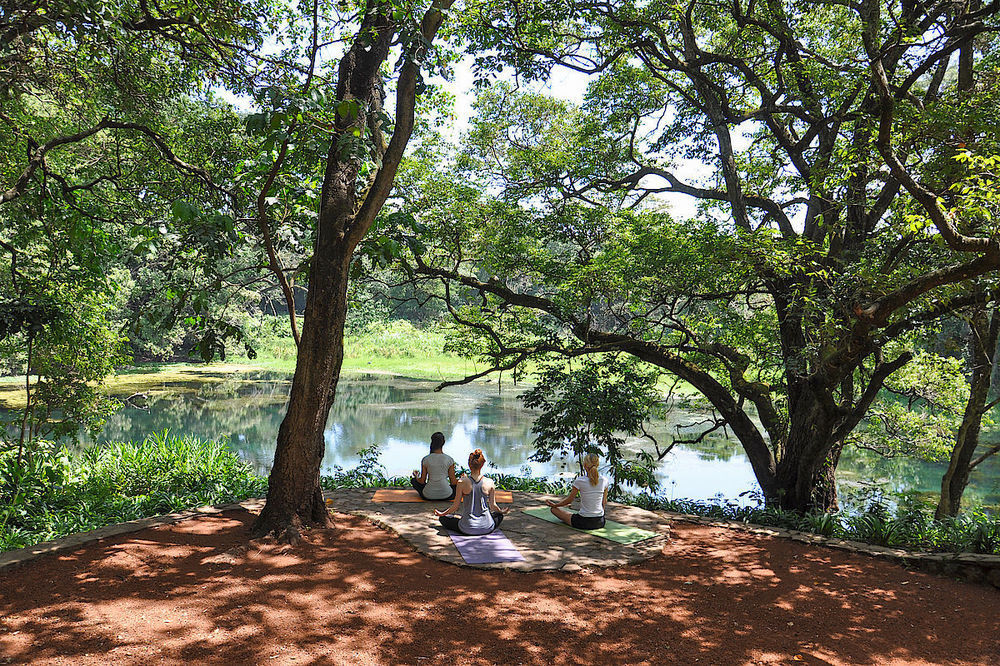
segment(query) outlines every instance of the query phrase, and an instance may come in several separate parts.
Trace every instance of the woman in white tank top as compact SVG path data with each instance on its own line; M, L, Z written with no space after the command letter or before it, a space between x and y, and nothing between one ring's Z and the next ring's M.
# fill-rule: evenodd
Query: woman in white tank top
M598 456L594 454L588 454L583 461L585 475L578 476L574 481L569 496L558 502L550 500L546 501L552 513L563 522L578 529L588 530L602 528L605 523L605 512L609 482L607 478L599 474L598 468L599 462ZM580 513L572 513L558 507L568 506L579 493L581 500Z

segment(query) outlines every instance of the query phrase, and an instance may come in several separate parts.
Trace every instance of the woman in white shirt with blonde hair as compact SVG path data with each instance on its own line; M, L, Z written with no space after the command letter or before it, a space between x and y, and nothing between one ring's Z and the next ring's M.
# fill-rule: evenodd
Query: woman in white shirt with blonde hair
M550 500L546 501L552 513L564 523L578 529L589 530L602 528L605 523L605 512L609 482L607 477L600 475L598 470L599 458L596 454L588 454L583 460L584 475L579 476L574 480L569 496L558 502ZM558 508L570 505L579 493L581 499L580 512L574 513Z

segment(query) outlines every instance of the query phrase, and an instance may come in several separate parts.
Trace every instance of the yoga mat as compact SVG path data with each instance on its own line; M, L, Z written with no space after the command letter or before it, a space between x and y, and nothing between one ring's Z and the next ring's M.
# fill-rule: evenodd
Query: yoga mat
M422 502L430 500L423 500L415 489L393 489L381 488L376 490L372 498L372 502ZM497 503L511 503L513 500L511 491L502 491L498 490L494 493ZM441 502L449 502L453 500L433 500Z
M524 561L524 558L510 540L499 529L486 535L470 536L449 532L450 537L467 564L477 564Z
M630 544L645 540L660 535L657 533L626 525L606 519L604 527L592 530L576 530L623 544ZM532 508L522 509L525 513L544 520L571 528L552 514L547 506L543 508Z

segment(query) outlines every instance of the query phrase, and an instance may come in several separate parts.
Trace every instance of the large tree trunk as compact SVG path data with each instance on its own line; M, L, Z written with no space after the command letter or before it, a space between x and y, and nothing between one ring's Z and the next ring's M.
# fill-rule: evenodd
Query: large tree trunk
M942 478L941 493L935 516L939 520L957 515L960 510L961 502L971 472L973 455L978 446L983 417L989 393L1000 324L1000 309L994 307L992 315L988 320L985 309L976 310L970 321L969 352L972 363L972 377L969 398L950 458L949 465Z
M395 124L391 140L386 143L382 128L383 91L382 71L397 31L391 4L383 0L369 0L356 38L339 64L337 86L338 114L324 179L304 320L288 409L279 431L266 504L251 531L254 538L273 532L295 542L301 525L331 526L320 486L320 466L325 450L324 431L335 396L343 359L343 336L346 317L349 267L355 248L366 235L389 194L399 164L413 129L419 64L453 0L435 0L420 22L420 38L404 46L407 55L397 83ZM363 153L381 166L367 183L358 183ZM359 148L357 137L367 136L368 145ZM350 103L343 111L340 102Z
M274 462L271 470L266 506L253 527L252 534L256 537L272 532L280 533L289 541L296 541L298 529L304 525L327 527L332 526L320 486L320 465L325 452L324 431L336 391L343 359L343 335L347 306L347 289L350 258L341 247L339 252L316 254L311 271L303 333L299 347L288 410L279 430Z
M774 497L769 501L784 509L804 513L813 511L824 512L836 510L838 505L834 479L842 443L835 440L834 423L812 388L801 384L798 391L789 392L796 397L789 410L789 434L777 466L773 491Z
M331 526L320 486L320 465L325 451L324 432L336 391L343 359L343 334L347 308L348 271L354 248L359 239L349 230L355 216L357 180L361 162L356 150L347 150L344 141L351 131L369 129L371 115L381 112L383 95L380 68L387 58L394 29L383 3L370 3L355 42L345 55L338 70L337 100L357 102L356 110L342 114L338 112L335 136L327 160L303 326L287 413L280 427L265 508L251 529L254 537L277 532L290 541L296 540L300 525Z

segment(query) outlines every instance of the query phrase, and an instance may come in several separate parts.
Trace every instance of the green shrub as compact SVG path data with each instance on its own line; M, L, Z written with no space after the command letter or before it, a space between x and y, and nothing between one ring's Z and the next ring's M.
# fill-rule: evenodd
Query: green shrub
M893 513L883 500L870 502L865 510L857 514L830 513L801 515L775 508L759 506L743 506L734 502L670 499L644 493L640 495L627 495L620 501L651 510L661 510L759 525L811 532L823 536L840 538L885 546L900 547L918 551L947 552L971 552L1000 555L1000 516L976 510L954 519L933 520L933 509L905 497Z
M164 433L147 437L144 441L108 444L71 454L67 449L41 448L18 466L12 455L4 452L0 459L0 548L7 550L107 525L208 504L231 502L266 492L266 482L221 441L205 441L190 437L177 437Z
M835 536L842 531L840 522L835 514L829 513L824 513L820 514L807 514L804 518L804 530L826 537L831 537Z

